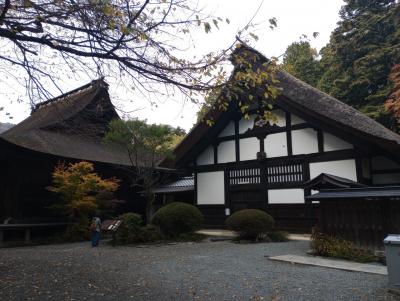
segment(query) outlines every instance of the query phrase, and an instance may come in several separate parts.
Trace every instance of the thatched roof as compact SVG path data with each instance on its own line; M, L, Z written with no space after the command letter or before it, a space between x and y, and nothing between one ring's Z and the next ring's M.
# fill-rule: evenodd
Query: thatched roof
M96 80L77 89L50 100L37 104L28 118L2 134L0 138L17 146L39 152L62 157L75 159L124 165L130 165L127 152L120 148L104 144L102 140L108 124L112 119L119 118L110 100L108 92L108 85L102 80Z
M400 157L400 136L357 110L333 97L313 87L282 70L278 70L276 76L279 81L278 86L282 89L275 104L299 115L308 121L312 120L314 124L335 130L340 133L344 133L349 137L354 137L370 145L372 144L381 150L388 152L394 156ZM198 123L178 146L174 149L175 159L175 165L178 167L189 163L188 158L195 156L207 146L202 143L203 137L217 135L219 130L226 124L237 111L236 109L228 109L225 113L217 109L214 109L209 111L205 119L212 118L215 122L215 126L209 127L203 122ZM269 60L263 55L245 44L234 51L234 54L240 51L249 51L257 58L258 62L254 64L260 65Z

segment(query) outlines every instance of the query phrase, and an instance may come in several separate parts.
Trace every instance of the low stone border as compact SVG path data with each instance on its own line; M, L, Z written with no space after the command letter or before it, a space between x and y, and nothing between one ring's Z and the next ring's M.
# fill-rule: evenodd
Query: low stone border
M329 259L313 256L286 255L267 257L271 260L293 263L307 265L317 266L329 268L338 269L349 271L359 272L370 273L374 274L387 275L387 270L386 266L375 264L358 263L349 261Z

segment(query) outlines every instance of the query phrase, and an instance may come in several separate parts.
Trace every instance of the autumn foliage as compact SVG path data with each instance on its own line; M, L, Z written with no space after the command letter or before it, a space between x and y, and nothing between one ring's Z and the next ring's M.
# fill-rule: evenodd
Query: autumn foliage
M393 87L391 92L388 98L385 103L385 109L393 114L393 115L400 124L400 64L397 64L392 67L391 72L389 76L390 81L393 83Z
M114 178L110 179L102 179L99 175L94 172L93 164L88 162L81 162L73 164L57 164L52 175L53 181L53 186L47 188L59 196L59 202L55 204L51 207L66 216L73 224L67 230L67 238L74 239L80 239L88 237L88 230L89 218L97 212L111 207L114 192L118 189L118 180Z

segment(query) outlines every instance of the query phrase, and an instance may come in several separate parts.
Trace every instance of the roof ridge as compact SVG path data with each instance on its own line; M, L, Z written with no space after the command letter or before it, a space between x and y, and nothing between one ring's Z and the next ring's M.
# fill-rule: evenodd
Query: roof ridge
M34 113L43 107L64 99L68 97L74 96L96 86L102 87L108 89L108 84L104 81L104 77L100 78L92 81L84 85L55 97L42 102L38 103L32 108L31 113L31 114Z

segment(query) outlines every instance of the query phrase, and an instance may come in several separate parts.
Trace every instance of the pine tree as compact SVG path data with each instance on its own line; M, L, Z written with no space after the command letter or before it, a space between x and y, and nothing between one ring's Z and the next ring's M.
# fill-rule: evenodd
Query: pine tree
M389 79L390 70L395 64L400 62L400 5L394 0L347 0L345 5L340 10L341 21L338 23L338 27L333 31L329 44L320 51L321 57L320 65L323 73L317 85L320 89L355 107L388 126L393 126L392 120L383 107L384 102L390 92L392 85Z
M307 41L301 41L299 42L295 42L288 46L283 57L283 62L282 66L285 71L313 86L316 86L318 82L320 74L318 58L318 53L316 49L311 47L310 43Z

